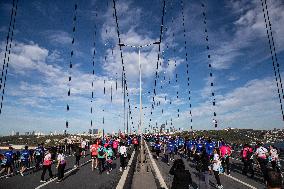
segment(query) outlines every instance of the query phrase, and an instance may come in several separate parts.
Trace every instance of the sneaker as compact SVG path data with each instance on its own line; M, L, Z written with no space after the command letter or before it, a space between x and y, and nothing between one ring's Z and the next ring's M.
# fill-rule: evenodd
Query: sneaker
M128 168L126 167L123 169L126 170Z
M21 172L20 171L21 176L23 176L25 175Z
M120 167L119 171L122 172L122 167Z
M107 170L107 174L110 174L109 170L108 172Z
M216 188L221 189L223 189L223 187L224 186L220 185Z
M59 183L63 180L57 180L56 183Z
M41 183L45 183L47 181L44 180L40 180Z

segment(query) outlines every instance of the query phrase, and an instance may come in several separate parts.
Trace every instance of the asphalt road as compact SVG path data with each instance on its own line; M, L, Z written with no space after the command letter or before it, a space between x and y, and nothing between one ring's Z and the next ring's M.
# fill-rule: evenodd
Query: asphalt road
M30 171L23 177L18 174L9 178L4 178L0 179L0 189L33 189L42 186L41 188L45 189L49 188L56 189L58 188L63 189L83 189L87 188L106 189L111 189L116 188L122 174L119 170L120 164L119 159L113 161L113 169L111 173L107 175L106 170L100 175L98 170L91 171L91 167L90 156L85 157L80 159L80 164L86 163L78 169L70 171L74 169L75 156L71 156L67 158L67 164L65 169L65 173L69 171L70 174L65 175L64 180L60 183L56 183L56 179L52 179L55 181L49 182L42 187L43 183L40 183L40 178L42 171L34 172ZM57 173L55 166L56 165L52 165L52 171L54 175ZM48 181L52 180L49 177L48 172L46 172L45 179ZM132 151L131 149L128 153L131 155Z

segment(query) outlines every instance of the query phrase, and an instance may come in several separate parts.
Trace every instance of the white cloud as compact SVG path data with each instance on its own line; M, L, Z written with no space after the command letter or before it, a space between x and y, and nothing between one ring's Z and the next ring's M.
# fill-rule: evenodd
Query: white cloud
M250 2L246 1L230 1L227 5L233 12L237 18L234 23L234 28L232 37L226 41L220 42L215 45L218 47L213 49L212 56L214 62L212 66L216 69L226 69L231 68L232 64L236 63L236 58L242 56L247 56L247 60L252 55L257 55L258 58L254 57L255 59L259 59L259 54L260 53L250 53L250 54L242 52L243 49L249 48L256 44L256 42L261 42L263 46L268 46L262 9L261 4L258 0L255 0ZM283 30L284 18L284 14L283 12L284 6L282 2L277 0L275 1L267 1L270 19L272 23L272 27L274 35L274 39L276 43L276 47L278 51L282 51L284 48L284 34ZM251 50L258 52L263 49L255 48ZM264 57L270 56L268 50L267 53ZM221 40L220 36L218 39Z
M216 103L217 107L215 109L219 123L224 127L225 127L232 123L239 128L249 128L253 127L270 129L270 125L266 125L267 123L267 119L271 121L271 126L278 127L281 122L280 107L278 101L276 88L274 80L270 77L267 78L251 80L241 87L237 88L232 91L225 94L216 96ZM213 117L213 111L212 102L206 101L197 107L193 107L192 113L196 124L200 124L202 122L206 123L204 120L207 120L207 126L211 124L210 118L211 120ZM189 111L183 113L183 117L189 117ZM238 123L241 119L241 124L238 125ZM252 120L255 123L251 123Z
M46 31L45 30L44 35L46 35L49 40L51 44L60 45L64 45L71 44L72 38L69 33L65 32L66 31L54 30L48 30L50 31Z

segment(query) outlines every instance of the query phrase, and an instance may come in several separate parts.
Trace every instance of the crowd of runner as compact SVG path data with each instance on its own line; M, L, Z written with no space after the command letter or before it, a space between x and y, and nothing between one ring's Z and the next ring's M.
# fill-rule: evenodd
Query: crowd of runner
M240 151L237 150L236 146L225 142L224 140L213 140L210 138L201 137L191 138L185 138L180 136L158 135L147 135L146 139L151 145L152 151L157 159L161 158L166 163L170 166L170 161L175 161L171 169L170 174L174 175L173 187L177 183L178 183L176 188L185 188L178 184L185 183L188 189L188 185L191 180L184 174L177 176L175 174L179 172L186 173L183 163L180 159L186 159L193 162L197 171L199 171L200 175L204 178L206 187L210 189L209 180L209 175L214 175L216 182L216 188L223 188L220 178L220 174L224 174L231 175L231 158L241 159L243 163L242 174L249 176L253 179L255 176L255 169L254 164L256 164L262 175L264 183L268 182L270 178L269 175L269 171L272 170L282 178L279 151L275 146L271 145L267 148L260 142L253 146L246 144L241 145L242 147ZM180 181L176 182L179 176ZM179 157L179 162L176 157ZM280 186L281 184L281 178L280 180ZM173 171L178 170L180 171Z
M26 172L31 171L36 172L42 170L42 173L40 178L40 182L46 182L45 175L48 170L49 175L49 179L56 178L52 171L52 166L56 166L57 172L57 183L63 181L66 164L73 164L65 159L69 156L75 156L74 169L79 169L80 165L80 159L90 154L91 158L91 170L93 171L98 170L99 174L102 174L105 170L108 175L112 170L112 161L119 158L120 163L120 167L119 169L121 172L127 168L127 158L129 158L129 148L133 145L135 150L138 149L140 138L135 135L127 136L122 134L119 136L107 136L87 141L88 140L83 140L78 143L67 143L64 145L53 147L45 147L44 144L39 144L35 149L31 149L27 146L21 151L16 151L10 146L8 150L3 154L0 154L0 176L2 175L8 178L18 173L23 176L25 176Z
M183 188L181 184L187 185L191 184L190 172L186 170L182 158L194 163L196 169L205 179L205 185L210 189L209 180L210 175L214 175L217 189L223 188L220 178L220 174L224 174L231 175L231 170L232 158L240 158L243 163L242 174L254 178L256 169L255 163L261 172L265 184L270 181L270 169L281 176L281 167L279 154L279 150L272 145L267 148L261 142L254 146L247 144L243 144L240 151L237 150L235 145L229 144L222 140L215 140L208 138L201 137L191 138L185 138L180 136L158 135L145 135L146 141L150 142L152 151L157 159L162 159L166 164L170 165L170 161L174 162L170 170L169 174L174 175L173 188ZM48 170L50 179L55 178L51 166L55 166L57 170L57 182L63 181L66 164L70 164L74 165L74 169L79 169L80 165L80 159L90 154L91 160L91 171L98 171L99 175L105 172L109 175L112 170L112 166L113 160L119 159L120 165L119 170L122 171L127 168L127 158L129 158L128 148L132 145L136 151L139 148L140 138L135 135L129 136L121 135L119 136L108 136L101 138L97 138L89 141L83 140L78 143L72 143L54 147L46 147L41 143L34 149L29 149L27 145L22 151L15 151L11 146L4 154L0 154L0 165L1 163L0 175L5 174L4 176L8 178L16 174L17 168L19 174L23 176L29 171L42 171L40 182L46 182L45 175ZM74 155L75 159L74 163L66 160L69 155Z

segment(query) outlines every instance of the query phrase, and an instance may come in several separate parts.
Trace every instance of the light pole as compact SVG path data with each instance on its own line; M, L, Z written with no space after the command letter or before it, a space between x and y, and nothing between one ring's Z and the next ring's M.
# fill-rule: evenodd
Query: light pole
M143 161L144 163L144 149L142 144L143 138L142 120L142 69L140 59L140 50L145 47L147 47L153 45L160 44L160 41L156 41L158 42L151 43L144 45L135 46L133 45L129 45L121 43L119 45L120 47L124 47L125 46L133 48L138 49L138 53L139 69L139 76L140 94L140 110L139 117L138 134L139 134L141 138L140 147L140 156L141 166Z

